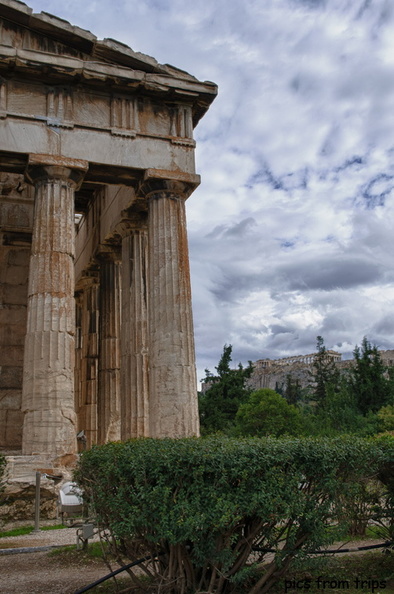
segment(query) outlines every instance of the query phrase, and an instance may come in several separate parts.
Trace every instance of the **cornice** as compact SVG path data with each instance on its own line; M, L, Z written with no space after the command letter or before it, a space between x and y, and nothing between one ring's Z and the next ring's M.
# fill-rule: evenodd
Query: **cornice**
M38 74L48 80L69 83L73 79L83 84L108 86L109 84L130 89L139 89L149 95L159 95L177 101L193 104L193 120L195 126L217 94L217 85L208 81L202 82L191 75L170 65L161 65L153 57L134 51L126 45L111 39L98 40L92 33L72 25L66 21L47 13L34 14L31 8L22 2L14 0L0 0L0 17L17 26L30 30L37 35L49 38L53 41L73 49L77 56L62 54L60 45L58 54L26 48L22 49L2 44L0 48L0 68L3 73L20 73L34 78Z

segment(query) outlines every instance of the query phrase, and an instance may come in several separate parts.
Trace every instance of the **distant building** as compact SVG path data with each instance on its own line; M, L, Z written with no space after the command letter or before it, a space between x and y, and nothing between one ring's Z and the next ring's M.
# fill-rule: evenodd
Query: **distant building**
M311 373L317 353L305 355L299 355L273 360L268 358L257 360L254 364L254 370L252 375L248 381L248 385L253 389L270 388L275 390L284 388L286 384L287 378L290 375L293 381L298 380L301 387L306 388L311 382ZM342 354L333 350L326 350L326 357L332 359L340 371L344 371L350 369L354 364L354 359L342 360ZM389 350L385 351L378 351L384 364L388 367L394 366L394 350Z
M270 358L258 360L253 364L255 368L268 368L273 365L278 366L283 366L292 365L296 363L300 363L306 365L314 364L313 363L318 353L314 353L306 355L300 355L292 356L274 360L268 359ZM341 361L342 354L332 350L326 350L326 358L332 359L335 362Z
M304 388L311 384L311 373L317 353L304 355L298 355L277 359L266 358L257 360L253 363L254 371L246 384L255 390L263 388L268 388L276 390L285 388L287 377L290 375L293 381L298 380L300 386ZM326 358L332 359L340 371L349 370L354 364L354 359L342 360L342 354L333 350L326 350ZM385 351L379 351L383 363L388 367L394 367L394 350L389 350ZM206 382L202 382L201 390L203 394L210 388L213 382L210 381Z

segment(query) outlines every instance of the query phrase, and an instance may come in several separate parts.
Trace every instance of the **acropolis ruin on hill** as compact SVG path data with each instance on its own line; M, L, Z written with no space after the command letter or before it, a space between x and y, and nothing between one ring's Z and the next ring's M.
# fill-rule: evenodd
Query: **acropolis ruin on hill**
M254 390L266 388L283 391L290 376L293 382L297 381L300 388L304 388L311 385L311 373L313 370L313 364L318 353L317 352L305 355L295 355L277 359L264 358L253 362L253 371L251 376L247 381L247 386ZM346 373L354 364L354 360L350 359L342 360L342 354L333 350L327 349L325 357L332 360L339 371ZM380 350L379 354L384 365L388 367L394 367L394 350ZM209 380L206 382L202 382L201 389L202 393L206 392L212 384Z
M307 387L311 382L311 377L310 373L313 368L313 364L317 353L305 355L299 355L276 359L260 359L253 363L254 368L252 376L248 381L248 385L254 389L266 388L277 389L282 389L286 386L287 377L290 375L293 381L298 380L300 387ZM335 364L339 371L350 370L354 363L352 359L342 360L342 356L339 352L328 349L325 354L326 357L331 359ZM388 350L384 351L379 351L383 363L388 367L394 366L394 350Z

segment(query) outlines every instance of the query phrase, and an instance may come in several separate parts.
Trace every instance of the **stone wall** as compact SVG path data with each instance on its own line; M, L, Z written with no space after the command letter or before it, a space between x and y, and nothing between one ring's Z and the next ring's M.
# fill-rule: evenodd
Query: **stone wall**
M40 493L40 519L55 519L58 514L57 504L60 485L72 477L62 469L51 468L51 461L39 456L18 456L6 456L7 462L5 480L5 491L1 494L0 517L0 525L22 520L34 522L35 514L36 471L40 472L41 476ZM62 475L62 482L47 477L46 472L52 476Z

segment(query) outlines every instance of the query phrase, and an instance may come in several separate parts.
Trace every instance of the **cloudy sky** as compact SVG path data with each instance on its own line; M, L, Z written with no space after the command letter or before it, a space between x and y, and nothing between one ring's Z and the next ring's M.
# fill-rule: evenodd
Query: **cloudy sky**
M233 345L234 363L314 352L317 335L323 335L326 345L348 356L364 335L383 349L394 348L394 277L393 250L394 190L394 1L388 0L83 0L27 0L35 12L48 11L92 32L100 38L110 37L126 43L135 50L154 56L160 63L170 63L202 79L217 82L220 94L195 131L197 168L203 182L188 201L188 221L198 373L199 380L208 366L213 372L225 343Z

